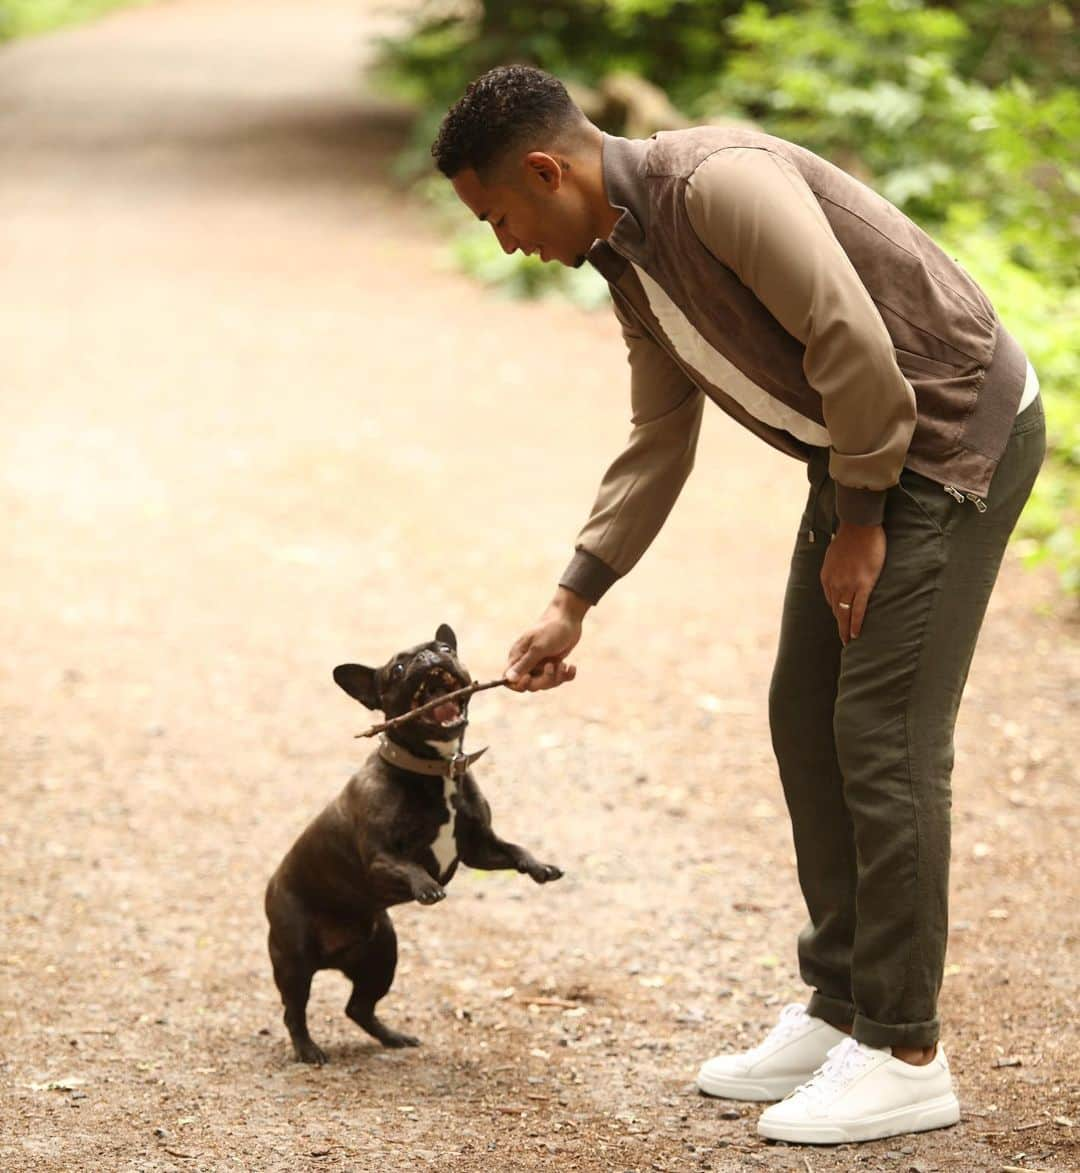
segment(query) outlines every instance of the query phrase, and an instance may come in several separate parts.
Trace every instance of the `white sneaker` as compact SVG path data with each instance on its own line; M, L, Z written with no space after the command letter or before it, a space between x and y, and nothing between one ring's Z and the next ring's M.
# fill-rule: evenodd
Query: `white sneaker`
M945 1055L939 1044L934 1057L927 1065L916 1066L893 1057L889 1049L871 1048L846 1037L829 1055L822 1067L805 1083L784 1100L766 1109L759 1119L758 1132L762 1137L797 1143L833 1144L873 1139L948 1126L958 1122L960 1113Z
M712 1096L748 1101L778 1100L806 1081L824 1061L829 1050L849 1036L820 1019L809 1015L802 1004L792 1003L784 1008L777 1024L759 1045L746 1052L715 1057L702 1064L697 1077L697 1085L702 1092Z

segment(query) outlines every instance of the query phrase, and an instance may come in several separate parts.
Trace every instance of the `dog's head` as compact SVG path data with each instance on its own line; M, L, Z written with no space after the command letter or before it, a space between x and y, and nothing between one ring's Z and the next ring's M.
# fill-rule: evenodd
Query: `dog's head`
M468 686L472 681L470 674L457 657L457 639L448 624L441 624L433 640L418 644L395 655L378 669L356 664L338 665L333 672L334 681L347 693L369 709L381 711L391 719L449 692ZM468 697L449 701L394 729L395 739L408 747L419 749L431 740L449 740L461 737L468 723Z

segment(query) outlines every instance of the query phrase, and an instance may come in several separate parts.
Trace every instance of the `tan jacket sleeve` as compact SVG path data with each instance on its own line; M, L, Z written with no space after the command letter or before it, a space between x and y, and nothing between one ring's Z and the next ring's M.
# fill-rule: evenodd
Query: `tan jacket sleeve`
M559 582L595 603L617 579L628 572L645 552L667 518L693 466L705 395L619 303L617 292L613 291L615 313L621 324L631 371L632 429L626 446L605 473L589 518L577 537L575 554Z
M737 147L714 152L692 173L686 191L686 208L694 230L706 247L750 288L781 325L805 347L803 366L806 378L822 397L823 416L830 439L830 474L837 484L837 510L839 518L860 524L881 523L886 489L898 482L916 422L915 391L899 369L890 335L870 296L832 230L814 194L793 164L765 149Z

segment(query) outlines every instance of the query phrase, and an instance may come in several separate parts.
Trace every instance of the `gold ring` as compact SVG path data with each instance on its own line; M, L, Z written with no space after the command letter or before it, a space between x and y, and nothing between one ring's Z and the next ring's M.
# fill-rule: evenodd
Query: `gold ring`
M839 608L847 610L851 609L851 604L849 603L841 602L838 604Z

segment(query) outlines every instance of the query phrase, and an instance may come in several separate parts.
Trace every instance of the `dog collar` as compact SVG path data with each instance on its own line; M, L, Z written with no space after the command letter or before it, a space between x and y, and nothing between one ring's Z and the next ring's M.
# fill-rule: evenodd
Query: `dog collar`
M486 752L488 746L471 753L458 752L450 758L434 759L421 758L383 737L378 744L378 752L384 761L407 771L431 776L443 776L457 780L463 778L469 767Z

